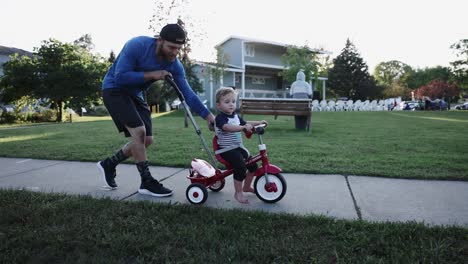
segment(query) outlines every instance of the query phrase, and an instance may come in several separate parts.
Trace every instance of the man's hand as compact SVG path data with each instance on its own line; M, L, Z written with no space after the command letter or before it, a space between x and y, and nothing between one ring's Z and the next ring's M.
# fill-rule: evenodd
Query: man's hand
M164 80L165 76L167 76L168 75L172 77L172 74L169 72L165 70L160 70L156 71L146 72L144 74L144 80L147 81L151 81Z
M207 121L209 130L212 131L214 131L215 116L211 113L210 113L206 116L205 120Z

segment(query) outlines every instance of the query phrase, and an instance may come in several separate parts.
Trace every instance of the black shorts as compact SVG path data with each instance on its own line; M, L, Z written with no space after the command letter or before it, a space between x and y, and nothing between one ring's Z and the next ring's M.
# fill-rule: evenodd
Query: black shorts
M131 95L118 89L103 89L103 101L115 124L119 132L124 132L126 137L132 137L125 126L132 128L140 127L144 125L146 130L146 136L152 136L152 129L151 114L147 103L137 96Z

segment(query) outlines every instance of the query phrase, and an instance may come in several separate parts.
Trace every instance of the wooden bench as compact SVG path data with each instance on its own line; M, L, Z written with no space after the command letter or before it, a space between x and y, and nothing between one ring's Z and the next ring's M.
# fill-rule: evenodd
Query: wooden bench
M240 98L240 113L242 117L245 114L270 115L274 115L276 120L277 115L300 116L307 116L307 124L306 128L309 132L311 120L312 99L301 99L279 98Z

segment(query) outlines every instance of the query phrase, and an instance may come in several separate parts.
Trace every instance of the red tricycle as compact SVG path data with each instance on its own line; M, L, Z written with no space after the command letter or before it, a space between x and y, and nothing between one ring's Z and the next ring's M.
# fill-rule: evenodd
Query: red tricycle
M201 130L192 115L183 95L174 81L171 76L166 76L165 79L175 90L191 122L200 138L206 152L207 152L211 162L209 163L203 160L197 159L192 160L190 172L188 178L191 182L186 191L186 198L193 204L203 204L207 199L208 195L207 188L215 192L221 191L225 185L225 178L232 175L234 171L230 164L226 161L218 153L216 156L217 160L226 166L226 170L222 171L216 167L216 162L204 139L201 134ZM246 165L261 162L254 174L255 179L254 184L255 195L263 201L270 203L274 203L281 200L284 196L287 189L287 185L280 168L270 163L267 154L266 146L261 139L265 131L265 125L254 126L254 131L258 136L259 142L258 146L259 150L259 154L253 156L246 160ZM215 153L219 148L217 138L215 135L212 140ZM251 134L246 133L246 137L250 138Z
M261 162L261 164L255 172L254 190L256 195L262 200L268 203L273 203L282 199L286 192L287 186L285 179L281 174L281 169L274 165L270 164L267 154L266 146L262 141L262 137L265 125L255 126L255 132L258 136L259 140L259 154L250 157L246 162L247 166L254 163ZM230 164L226 161L218 154L216 156L217 160L226 166L226 170L222 171L218 169L214 169L210 164L202 160L193 159L191 173L187 177L191 182L186 191L186 196L189 201L194 204L201 204L205 202L208 195L207 188L215 192L222 190L225 184L225 178L233 174L234 171ZM216 152L219 148L216 135L213 138L213 147Z

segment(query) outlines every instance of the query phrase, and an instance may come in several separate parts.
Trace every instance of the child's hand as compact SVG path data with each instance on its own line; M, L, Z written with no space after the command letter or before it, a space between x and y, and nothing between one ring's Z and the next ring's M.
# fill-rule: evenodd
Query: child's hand
M247 132L251 132L253 130L253 126L250 124L245 124L244 126L244 130Z

